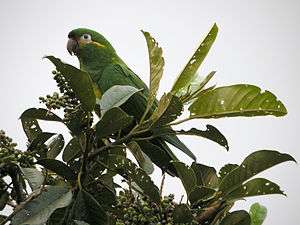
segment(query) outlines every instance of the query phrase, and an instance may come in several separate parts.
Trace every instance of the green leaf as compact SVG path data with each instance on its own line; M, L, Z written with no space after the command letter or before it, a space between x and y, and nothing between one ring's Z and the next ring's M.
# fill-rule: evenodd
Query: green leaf
M12 225L38 225L43 224L47 221L50 216L56 209L65 207L69 205L72 199L72 191L65 187L59 186L47 186L42 193L25 204L23 208L19 211L16 214L12 219Z
M39 153L39 149L43 146L47 147L43 144L48 140L54 135L55 135L55 133L43 132L42 132L38 134L32 141L28 147L29 152L30 151L37 150ZM47 150L45 149L44 149L45 151Z
M31 108L26 110L25 110L20 117L22 119L37 119L41 120L52 121L63 122L61 118L56 115L52 112L48 110L41 108Z
M188 198L189 200L192 205L196 204L201 201L206 201L211 198L213 197L216 192L214 189L207 187L201 186L197 186L189 193Z
M175 94L180 93L181 89L183 89L190 85L191 82L195 76L196 73L199 68L204 60L209 51L217 36L218 30L218 28L216 24L214 24L210 31L204 40L200 45L179 76L174 84L171 92Z
M187 131L184 130L176 131L177 134L184 135L193 135L202 137L210 140L213 141L226 148L227 152L229 149L228 143L225 137L218 129L211 125L206 125L207 129L203 131L204 130L199 130L195 128L193 128Z
M89 224L83 221L75 220L74 221L75 225L89 225Z
M115 171L122 176L127 179L129 179L134 182L143 190L144 194L148 196L151 200L157 203L160 203L160 196L158 188L156 187L151 179L147 174L145 171L140 168L139 168L132 162L128 159L119 155L109 155L108 158L109 162L109 166L111 170Z
M101 113L103 114L107 111L112 108L118 107L125 103L130 97L141 90L138 89L132 86L120 85L115 85L107 90L102 96L101 99L96 103L100 105Z
M96 97L94 92L93 83L91 78L89 74L72 66L68 64L63 63L60 59L56 58L53 56L46 56L45 58L49 59L56 67L57 71L58 71L63 75L75 94L76 98L80 100L82 107L85 111L93 111L94 108L96 103Z
M250 225L251 223L251 219L249 214L245 211L243 210L239 210L241 211L235 211L229 214L221 221L220 225Z
M221 180L229 173L233 170L237 168L239 165L235 164L227 164L221 168L219 172L220 178Z
M217 118L226 117L247 116L245 117L254 116L262 116L266 115L283 116L287 114L287 111L284 105L277 99L275 95L268 91L262 92L260 88L252 85L244 84L238 84L236 85L219 87L219 88L209 90L202 92L189 108L190 113L191 111L191 116L199 118Z
M148 48L149 59L150 67L150 81L149 94L147 106L147 109L151 109L150 108L155 100L156 95L159 87L159 84L163 74L164 60L163 56L162 55L162 48L158 46L158 44L152 36L147 32L142 31L143 34L146 40Z
M33 191L38 189L43 184L45 179L42 172L38 170L35 168L24 168L20 167L21 171L24 175L24 178L28 181L29 185L32 190Z
M9 199L9 193L7 191L1 190L0 191L0 210L2 211L5 207Z
M166 124L171 122L177 119L182 113L183 109L183 105L179 98L175 96L170 93L166 94L164 94L161 98L158 104L158 106L154 111L150 118L150 121L152 121L154 126L158 126Z
M253 203L250 209L250 214L249 212L251 219L251 225L262 225L267 215L267 208L262 205L261 205L258 203Z
M76 199L73 205L72 210L73 219L86 222L87 224L107 225L108 219L107 215L103 208L102 207L91 194L83 190L82 190L78 192Z
M293 157L288 154L284 154L276 151L266 150L260 150L262 151L257 151L247 156L240 166L233 170L225 176L220 185L219 190L223 192L223 196L231 192L237 188L241 185L246 181L257 174L271 167L286 161L296 161Z
M115 107L110 109L104 114L100 120L96 125L96 134L98 138L108 137L108 136L117 132L127 127L133 122L133 118L132 116L128 116L123 110L118 107Z
M127 146L137 161L140 167L148 174L152 174L154 170L154 167L150 158L144 153L143 152L138 143L134 141L130 141L132 142L127 143Z
M38 134L42 132L42 130L39 125L37 120L36 119L26 118L21 118L22 126L25 133L29 141L30 142L38 136Z
M69 181L73 181L77 179L77 176L75 172L68 166L62 162L54 159L41 159L36 162L36 163L54 172L58 175L64 178Z
M274 194L280 194L285 195L283 191L281 191L279 186L276 184L266 179L262 178L256 178L247 182L236 189L232 192L225 196L226 201L227 200L236 200L241 199L245 197L249 197L256 196Z
M208 187L215 188L218 186L218 179L215 168L201 164L193 162L191 166L191 167L195 174L196 175L197 183L198 186L204 186Z
M50 158L55 159L59 154L63 148L64 146L64 140L63 135L60 134L58 135L52 139L50 143L49 143L47 147L48 147L47 158Z
M64 162L68 162L74 159L79 156L82 151L83 153L83 149L81 145L78 137L73 137L66 146L63 152L62 158Z
M192 168L189 167L184 164L184 163L176 161L173 161L172 163L175 167L179 177L184 187L187 194L188 195L190 194L192 190L196 187L197 183L196 175Z
M173 215L173 219L175 223L190 223L192 222L194 218L192 213L189 208L186 204L179 204L174 208Z

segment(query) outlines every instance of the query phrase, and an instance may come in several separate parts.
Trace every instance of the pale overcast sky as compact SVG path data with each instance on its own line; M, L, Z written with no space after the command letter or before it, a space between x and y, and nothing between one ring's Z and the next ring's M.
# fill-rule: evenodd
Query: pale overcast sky
M211 120L199 120L190 122L186 127L194 126L202 129L208 122L219 128L228 139L231 149L227 152L217 144L201 139L193 138L184 138L185 143L193 150L200 162L219 168L226 163L240 163L245 156L257 149L273 149L292 154L296 159L300 159L299 147L297 142L300 110L299 105L299 96L300 25L300 3L296 0L277 1L263 0L242 1L238 0L218 1L187 0L183 1L142 0L134 1L66 1L60 0L44 1L40 0L22 1L11 0L0 2L0 54L1 68L0 97L1 108L0 129L4 129L21 147L25 145L25 138L18 118L25 109L38 105L38 97L53 92L56 85L49 74L53 68L50 63L41 59L44 55L53 54L67 62L77 66L77 60L66 52L67 35L70 30L79 27L87 27L97 30L107 37L127 64L146 81L148 81L148 59L145 41L140 31L142 29L150 32L163 47L166 64L164 77L161 83L160 93L170 89L173 81L215 21L219 27L219 35L199 74L204 75L213 70L218 71L212 83L220 85L239 83L248 83L257 85L274 93L284 102L289 112L288 116L281 118L270 117L252 118L238 118ZM285 163L270 170L262 175L278 183L287 194L288 198L280 196L253 197L236 205L247 210L252 203L257 201L266 206L270 212L264 225L299 225L299 194L300 186L298 165L291 163ZM183 191L182 186L177 179L167 178L165 193L176 192L178 199ZM57 131L57 127L43 122L44 131ZM160 174L158 170L153 176L156 183L160 182ZM185 156L178 154L181 159L190 162ZM66 135L66 130L61 126L60 131Z

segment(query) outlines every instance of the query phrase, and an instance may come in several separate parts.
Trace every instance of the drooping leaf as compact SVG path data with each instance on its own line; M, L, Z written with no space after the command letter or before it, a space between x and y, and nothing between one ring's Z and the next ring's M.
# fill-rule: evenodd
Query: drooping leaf
M101 113L103 114L107 111L112 108L118 107L125 103L130 97L141 90L138 89L132 86L120 85L116 85L110 88L104 93L99 102L96 102L100 105Z
M132 162L128 159L119 155L109 155L108 157L109 163L109 167L114 171L115 171L125 178L129 179L134 182L142 189L144 194L148 196L151 200L157 203L161 202L160 201L160 196L158 188L156 187L151 179L144 170L143 170L139 168Z
M251 219L251 225L262 225L265 219L266 219L267 213L267 208L262 205L259 204L259 203L255 203L251 205L250 212L249 212Z
M23 208L19 211L16 214L12 219L12 225L39 225L43 224L47 221L50 216L56 209L65 207L69 205L72 199L72 191L65 187L59 186L47 186L42 193L25 204Z
M250 216L246 211L242 210L238 211L235 211L231 213L230 213L221 221L220 225L249 225L251 224L251 220Z
M4 190L0 190L0 210L2 211L5 207L9 199L9 194L8 192Z
M75 94L76 98L80 100L82 107L85 111L93 111L94 108L96 103L96 98L93 87L93 83L91 78L89 74L68 64L64 63L59 59L54 57L55 56L46 56L45 58L49 59L56 67L57 71L58 71L63 75Z
M138 143L134 141L132 141L128 143L127 146L137 161L140 167L148 174L152 174L154 170L154 167L152 162L150 158L144 153L143 152L140 147Z
M45 179L43 173L35 168L21 168L21 171L24 175L24 177L28 182L32 191L37 190L43 184Z
M159 84L163 74L164 60L163 56L162 55L162 51L161 47L159 47L157 42L155 40L148 32L142 31L147 43L149 57L150 69L150 77L149 94L147 106L148 110L150 108L155 100L156 95L159 88Z
M197 186L189 193L188 198L189 200L192 205L197 203L201 201L205 201L209 199L214 195L216 191L213 189L208 187L202 186Z
M229 173L233 170L237 168L239 165L235 164L227 164L221 168L219 172L219 173L221 180Z
M262 178L256 178L247 182L236 189L232 192L228 194L225 196L226 200L234 200L241 199L247 197L257 196L262 195L276 194L280 194L285 195L283 191L281 191L279 186L276 184L266 179Z
M174 208L173 215L173 219L175 223L190 223L192 222L194 218L192 213L189 208L186 204L179 204Z
M78 137L73 137L66 146L63 152L62 158L64 162L68 162L75 158L79 156L82 151L83 153L83 150Z
M69 181L73 181L76 180L77 176L75 172L68 166L62 162L58 160L52 159L41 159L37 161L37 164L41 165L47 169L48 169L54 172L58 175L64 178Z
M153 113L150 118L150 119L153 123L154 126L164 125L173 121L179 117L182 114L183 108L182 102L180 101L178 97L175 96L170 93L167 93L162 96L158 104L158 106Z
M186 191L187 195L189 195L194 188L195 188L197 184L197 180L196 175L192 168L189 167L184 164L184 163L176 161L172 162L172 163L175 167L179 177Z
M22 119L36 119L49 121L53 121L62 122L62 119L56 115L52 112L48 110L41 108L31 108L26 110L25 110L20 117Z
M196 176L197 184L199 186L204 186L208 187L215 188L218 186L218 179L215 168L201 164L193 162L191 166L191 167L194 172Z
M98 138L108 137L108 136L117 132L127 127L131 124L133 120L133 116L128 116L123 110L118 107L115 107L110 109L104 114L100 120L96 125L96 134Z
M253 85L243 84L239 84L237 85L225 86L210 90L202 92L189 108L189 110L192 116L200 118L217 118L226 117L247 116L245 117L254 116L262 116L266 115L283 116L288 113L281 101L277 100L275 95L268 91L262 92L260 88Z
M262 151L257 151L247 156L240 166L233 170L224 177L220 184L219 190L223 192L223 195L225 195L236 189L246 181L257 174L271 167L286 161L296 161L293 157L288 154L284 154L276 151L266 150L260 150Z
M64 140L63 135L60 134L55 137L51 141L48 145L47 148L48 146L47 158L51 158L55 159L59 154L63 148L64 146Z
M39 125L37 120L36 119L26 118L21 118L22 126L25 133L27 137L30 142L37 137L38 134L42 132L42 130Z
M79 191L76 197L76 199L73 205L72 210L73 219L76 220L83 221L89 224L106 225L107 225L108 219L107 215L103 208L102 207L91 194L83 190Z
M180 90L188 86L191 82L195 76L197 71L198 70L209 51L217 36L218 31L218 27L215 23L206 37L200 45L181 73L178 77L172 88L171 92L175 94L180 93Z
M228 143L225 137L218 129L211 125L206 125L207 129L205 130L199 130L195 128L193 128L187 131L184 130L176 131L177 134L186 135L193 135L202 137L210 140L213 141L226 148L227 152L229 149Z

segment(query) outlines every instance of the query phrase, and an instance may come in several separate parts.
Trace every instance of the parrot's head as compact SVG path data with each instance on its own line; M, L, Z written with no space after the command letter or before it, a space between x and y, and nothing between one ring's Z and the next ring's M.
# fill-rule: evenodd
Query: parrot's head
M69 53L77 56L82 63L87 62L91 62L97 59L101 58L101 60L106 59L106 60L115 56L116 54L114 49L110 43L106 40L104 36L90 29L84 28L79 28L71 31L68 35L67 49Z

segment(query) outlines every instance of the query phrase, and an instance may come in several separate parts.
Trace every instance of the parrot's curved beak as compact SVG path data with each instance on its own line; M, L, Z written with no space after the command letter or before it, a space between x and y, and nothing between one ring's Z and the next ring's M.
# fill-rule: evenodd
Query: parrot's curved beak
M77 55L79 49L79 45L77 40L73 38L69 38L68 42L67 43L67 49L71 56L74 52L74 55Z

